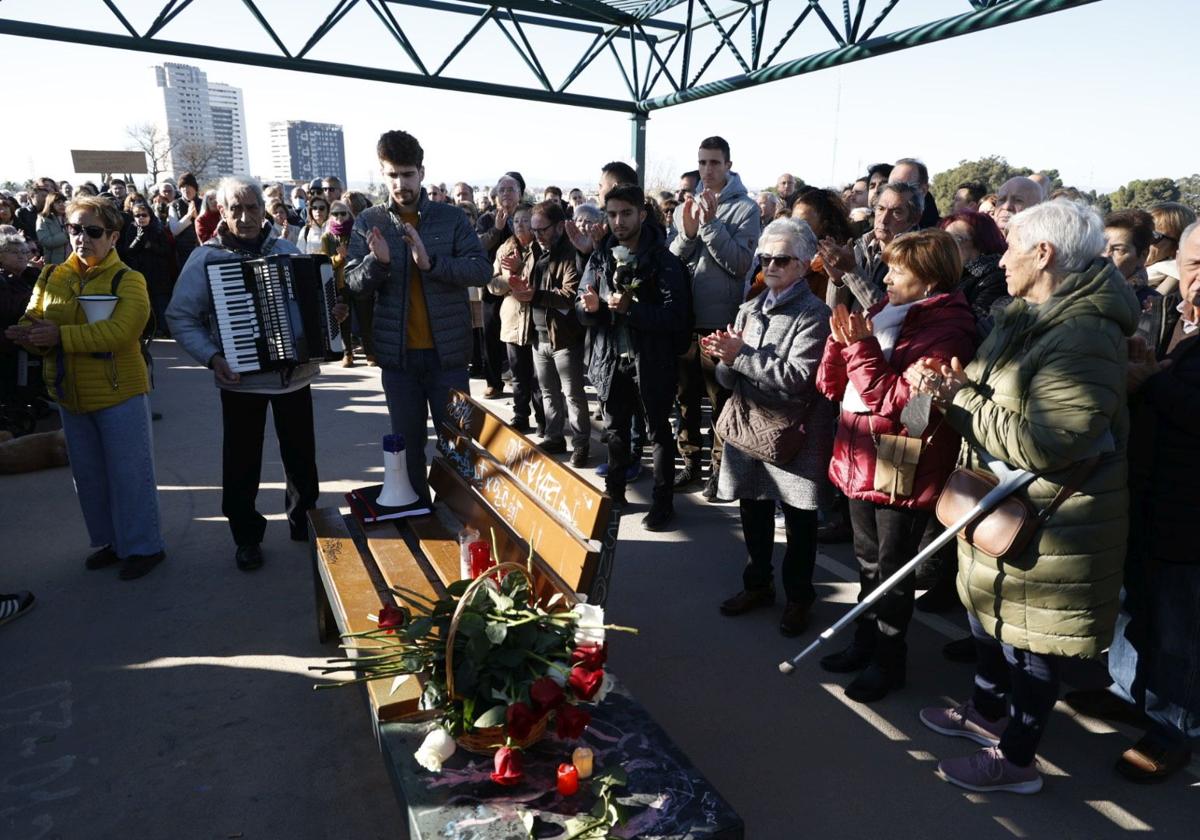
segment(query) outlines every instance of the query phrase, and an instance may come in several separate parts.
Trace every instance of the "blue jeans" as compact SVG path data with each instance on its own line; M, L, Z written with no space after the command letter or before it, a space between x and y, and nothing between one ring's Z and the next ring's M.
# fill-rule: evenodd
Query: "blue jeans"
M1122 604L1108 656L1108 666L1113 685L1111 691L1144 711L1152 723L1148 735L1162 747L1179 748L1200 735L1200 565L1161 562L1148 564L1131 551L1126 564Z
M1038 654L1006 644L987 634L974 616L969 614L970 627L976 643L977 659L973 704L987 719L996 720L1007 715L1010 721L1001 736L999 746L1006 759L1022 767L1031 765L1059 693L1059 660L1053 656Z
M389 414L392 432L403 436L405 441L407 470L413 489L426 504L431 500L426 475L425 445L428 437L428 418L432 416L435 434L440 435L443 424L449 421L447 408L450 390L457 389L469 394L469 382L466 367L442 369L436 350L408 350L402 368L382 367L382 382Z
M74 414L59 407L76 489L92 547L111 545L118 557L155 554L164 548L160 524L148 395L142 394L103 410Z

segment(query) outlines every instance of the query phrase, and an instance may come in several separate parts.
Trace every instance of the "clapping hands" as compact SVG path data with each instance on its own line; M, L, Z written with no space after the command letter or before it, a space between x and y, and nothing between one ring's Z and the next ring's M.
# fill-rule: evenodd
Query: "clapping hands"
M873 326L869 318L860 312L851 314L843 303L835 307L830 319L831 334L837 343L848 346L873 334Z
M726 330L718 330L700 338L701 349L708 355L718 359L726 365L732 365L745 343L743 338L744 330L734 330L730 324Z

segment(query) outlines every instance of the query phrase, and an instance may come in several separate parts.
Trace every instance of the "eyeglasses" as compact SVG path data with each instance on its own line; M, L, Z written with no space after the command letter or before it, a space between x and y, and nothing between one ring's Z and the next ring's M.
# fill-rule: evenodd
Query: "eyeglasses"
M66 228L69 235L73 237L85 233L90 239L101 239L109 230L99 225L81 225L73 223L67 223Z
M311 207L312 212L328 212L328 207L324 205L313 204Z
M1152 241L1156 243L1166 240L1167 241L1178 242L1178 239L1156 230L1152 235Z
M758 257L763 268L769 268L773 263L782 268L786 267L798 258L790 255L773 255L759 254Z
M346 211L334 211L330 214L334 217L337 218L349 217L350 213Z
M541 227L534 227L530 222L530 228L534 234L541 234L551 230L556 226L553 224Z
M133 215L135 219L146 219L150 218L150 213L134 213Z

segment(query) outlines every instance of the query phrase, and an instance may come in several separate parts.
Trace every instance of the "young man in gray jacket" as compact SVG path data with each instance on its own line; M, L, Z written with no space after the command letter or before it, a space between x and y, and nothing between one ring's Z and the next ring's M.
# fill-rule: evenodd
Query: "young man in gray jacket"
M692 342L679 361L678 398L682 417L678 443L685 464L674 480L678 489L700 479L702 446L700 428L702 397L707 394L712 406L713 439L710 477L704 489L705 499L716 501L723 442L715 432L716 420L729 394L716 380L716 362L700 350L699 339L731 324L744 297L744 279L751 270L761 228L759 207L749 196L738 175L731 171L730 147L723 138L716 136L701 140L698 156L700 180L696 192L687 195L676 210L673 221L677 234L669 248L691 271L694 318Z
M254 507L260 483L263 440L267 407L271 408L286 478L285 502L292 540L308 540L306 512L315 506L319 491L310 382L320 371L316 361L299 365L287 372L265 372L241 375L232 370L222 351L206 270L209 262L237 257L248 259L299 252L293 244L275 236L272 224L267 221L262 186L255 181L232 177L221 180L217 193L221 220L213 238L191 252L178 278L166 315L172 336L197 361L212 369L221 398L223 428L222 445L222 513L227 517L237 549L235 557L239 570L250 571L263 565L261 545L267 521ZM345 304L336 305L334 315L343 321L349 311Z
M492 277L492 267L466 214L454 205L430 201L421 185L424 179L423 150L416 138L399 130L383 133L376 146L382 174L391 196L387 204L367 208L356 218L350 241L346 277L348 287L357 294L376 294L374 337L392 431L405 437L407 469L412 487L426 504L431 500L424 465L428 418L432 416L436 434L448 419L447 403L452 388L470 393L467 368L471 353L471 326L467 287L485 285Z

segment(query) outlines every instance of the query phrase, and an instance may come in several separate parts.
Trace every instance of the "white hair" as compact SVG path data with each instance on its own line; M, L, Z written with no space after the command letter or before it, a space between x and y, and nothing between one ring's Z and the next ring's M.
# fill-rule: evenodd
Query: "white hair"
M1181 247L1184 242L1197 230L1200 229L1200 220L1193 222L1183 229L1178 240L1178 245Z
M1084 202L1061 198L1048 202L1040 203L1013 216L1008 225L1008 242L1018 244L1025 252L1045 241L1054 247L1055 254L1055 269L1069 273L1082 271L1103 252L1106 244L1103 221L1098 212Z
M155 185L155 187L160 193L165 186L170 186L174 192L179 192L179 189L172 179L167 178L162 180Z
M573 214L573 218L579 221L584 221L594 223L598 223L604 221L605 217L604 212L597 206L589 203L585 203L574 208Z
M239 176L228 176L221 179L216 190L218 205L227 210L237 195L246 191L252 191L258 200L260 207L265 208L265 199L261 183L255 179Z
M914 227L920 223L924 207L924 194L919 185L902 181L889 182L879 189L876 196L876 203L885 192L895 192L909 204L910 209L914 215L911 220Z
M780 218L769 223L763 230L759 240L758 247L760 251L768 239L779 238L788 240L792 254L798 259L809 263L816 255L818 248L817 238L807 223L802 220L791 218Z
M18 229L13 226L7 225L0 225L0 252L7 251L15 251L19 248L24 252L26 243L24 236Z

